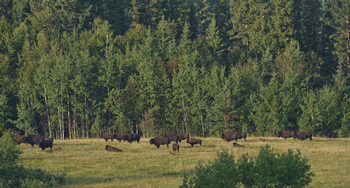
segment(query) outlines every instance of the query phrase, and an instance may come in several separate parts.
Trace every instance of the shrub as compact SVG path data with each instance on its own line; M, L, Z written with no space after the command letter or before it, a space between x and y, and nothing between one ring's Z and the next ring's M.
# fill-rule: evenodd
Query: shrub
M56 187L61 184L65 183L65 179L64 175L53 175L42 170L38 169L25 168L16 164L19 159L20 151L16 149L16 145L14 142L13 136L9 134L4 134L0 139L0 187L23 187L27 188L34 187L32 188Z
M180 187L184 188L201 187L262 187L266 188L271 187L306 187L312 180L313 173L310 172L310 165L307 164L308 160L302 157L299 150L295 153L289 149L288 152L280 154L276 153L267 145L261 148L258 155L255 159L245 154L235 162L234 160L234 156L226 151L219 153L214 161L206 165L199 164L195 169L194 176L190 177L185 176L183 183Z

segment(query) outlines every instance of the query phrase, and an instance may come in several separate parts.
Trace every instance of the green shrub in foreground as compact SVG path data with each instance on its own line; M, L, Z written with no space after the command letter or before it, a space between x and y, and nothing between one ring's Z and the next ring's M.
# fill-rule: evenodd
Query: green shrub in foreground
M18 187L33 188L56 187L61 184L65 183L65 179L63 175L53 175L42 170L38 169L25 168L21 166L15 165L18 160L21 152L17 149L12 136L9 134L4 134L0 139L0 187Z
M219 153L214 161L206 165L199 164L195 170L194 176L190 177L185 177L183 181L183 185L179 186L182 188L197 187L203 188L208 187L212 188L239 187L243 186L246 187L266 187L264 188L273 187L306 187L312 180L313 173L310 172L310 165L307 164L307 159L302 157L299 150L295 153L288 149L288 152L280 154L276 153L267 145L261 148L256 159L247 157L249 155L244 155L235 162L234 157L226 151Z

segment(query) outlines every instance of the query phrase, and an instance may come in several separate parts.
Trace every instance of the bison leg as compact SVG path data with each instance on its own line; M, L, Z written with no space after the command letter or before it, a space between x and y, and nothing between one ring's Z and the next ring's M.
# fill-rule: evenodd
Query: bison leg
M193 145L195 144L191 144L191 147L195 146Z
M106 143L107 141L109 140L105 138Z
M156 144L157 149L161 146L158 144Z

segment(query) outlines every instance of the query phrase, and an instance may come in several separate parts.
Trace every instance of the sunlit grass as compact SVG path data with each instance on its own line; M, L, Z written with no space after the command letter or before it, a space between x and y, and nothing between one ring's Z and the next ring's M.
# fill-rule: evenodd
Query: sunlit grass
M50 153L42 152L38 146L21 145L16 147L21 149L23 153L21 154L22 164L27 167L40 168L49 172L58 173L65 173L67 178L67 183L65 187L138 187L146 188L151 187L177 187L182 184L184 174L191 174L198 162L205 163L216 158L216 153L223 150L227 150L234 155L237 160L242 154L247 153L251 156L256 156L261 146L268 144L277 152L284 152L290 149L295 151L299 149L302 155L308 158L311 165L311 170L315 175L312 182L308 187L348 187L350 184L350 139L329 139L316 137L311 141L307 140L303 141L290 139L286 140L281 138L267 137L263 137L268 141L261 141L256 137L248 137L247 141L239 140L238 143L245 146L244 148L236 148L232 147L232 142L225 142L219 138L202 138L203 142L202 146L195 145L193 148L184 142L180 143L180 152L175 155L169 155L168 152L173 150L170 144L168 149L163 145L158 149L153 145L149 145L149 138L142 138L139 144L135 143L130 144L126 142L110 141L106 142L102 139L63 140L54 140L54 148L61 147L62 151ZM105 149L106 144L122 149L122 153L107 152Z

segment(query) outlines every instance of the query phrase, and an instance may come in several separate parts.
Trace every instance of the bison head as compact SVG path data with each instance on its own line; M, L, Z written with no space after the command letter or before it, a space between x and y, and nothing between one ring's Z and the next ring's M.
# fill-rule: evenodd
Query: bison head
M154 144L154 140L155 141L153 137L151 140L150 138L150 143L151 145Z

